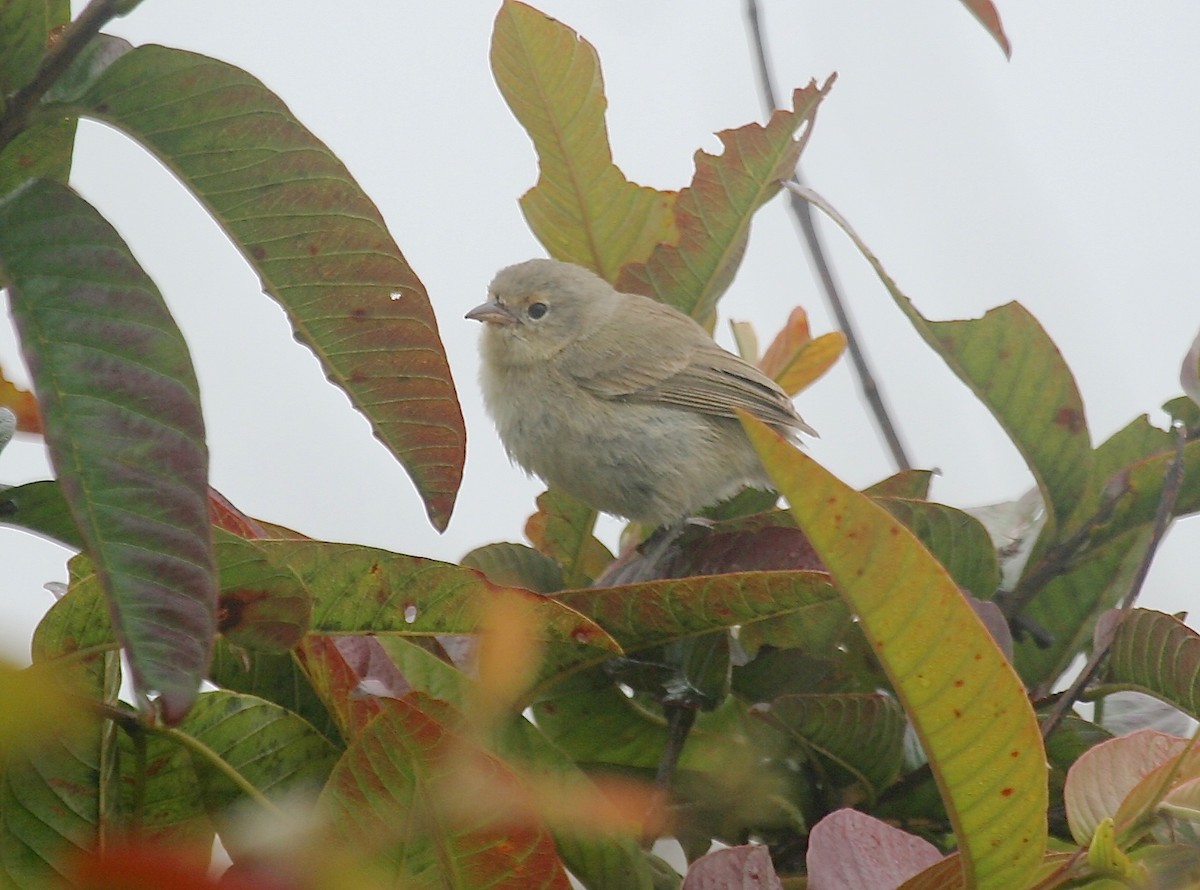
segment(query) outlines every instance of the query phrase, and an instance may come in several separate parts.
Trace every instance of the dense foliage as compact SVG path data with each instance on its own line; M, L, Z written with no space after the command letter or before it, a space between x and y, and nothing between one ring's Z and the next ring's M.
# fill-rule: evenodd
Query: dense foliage
M219 880L224 887L568 887L568 872L588 888L728 887L756 874L764 887L864 888L1183 886L1200 874L1200 761L1188 739L1150 728L1112 739L1100 707L1111 693L1137 691L1200 717L1200 638L1176 617L1136 608L1133 600L1167 522L1200 509L1200 410L1186 396L1168 402L1172 431L1138 420L1094 448L1074 378L1048 334L1018 302L968 321L929 321L918 312L837 212L805 188L786 186L843 226L917 331L992 412L1027 461L1035 486L1025 500L978 515L928 500L929 472L906 469L862 492L850 488L761 424L744 422L787 507L752 491L719 505L668 547L612 554L594 535L595 512L555 490L542 495L525 530L529 542L484 545L457 565L373 548L311 540L242 513L209 487L203 420L187 347L159 292L112 227L68 185L76 119L92 117L126 133L170 168L222 226L306 344L410 475L436 527L450 519L466 450L458 399L424 288L349 170L252 75L217 60L162 46L134 47L98 31L137 3L96 0L72 23L64 0L0 0L0 274L35 390L0 389L21 430L44 434L57 478L0 491L0 519L74 547L69 588L36 629L32 668L0 667L0 885L17 887L204 886L215 838L234 863ZM530 227L552 256L588 266L620 287L669 302L711 328L759 209L786 185L834 82L800 86L768 121L722 131L720 153L697 152L693 182L676 193L630 183L613 162L605 131L603 82L596 51L568 27L515 0L501 3L490 56L497 85L537 149L539 180L520 200ZM742 330L743 353L793 394L820 378L846 345L840 332L813 337L799 309L760 357ZM686 880L648 848L657 837L676 838L691 864ZM1075 660L1092 656L1068 695L1047 695ZM1007 48L990 2L966 3ZM1200 396L1195 349L1184 362L1184 390ZM1098 702L1095 723L1068 710L1078 697Z

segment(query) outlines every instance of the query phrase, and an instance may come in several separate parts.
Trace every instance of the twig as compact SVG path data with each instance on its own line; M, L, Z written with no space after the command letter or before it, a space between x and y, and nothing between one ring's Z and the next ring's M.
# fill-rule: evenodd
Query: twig
M58 40L47 50L40 67L31 81L13 93L0 119L0 150L7 146L24 128L31 111L87 45L111 19L120 14L119 0L92 0L81 14L65 28Z
M827 257L827 253L807 202L794 193L789 193L790 206L795 220L801 231L811 263L819 279L828 304L847 340L847 349L859 379L862 392L899 470L910 469L912 465L905 451L864 353ZM768 115L778 106L774 84L771 77L757 0L746 0L746 11L756 56L760 86ZM798 167L792 178L797 184L803 184Z
M1101 640L1097 641L1092 654L1084 668L1068 690L1057 699L1041 726L1042 738L1047 738L1057 727L1087 685L1095 676L1108 653L1119 629L1137 600L1153 559L1171 521L1174 507L1182 485L1184 473L1184 446L1187 441L1186 431L1181 424L1175 424L1175 452L1165 472L1162 490L1154 521L1151 537L1127 593L1120 604L1119 613Z

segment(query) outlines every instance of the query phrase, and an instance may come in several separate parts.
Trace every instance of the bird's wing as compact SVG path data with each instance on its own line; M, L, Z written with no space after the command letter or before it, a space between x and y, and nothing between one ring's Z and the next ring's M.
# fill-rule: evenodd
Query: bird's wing
M620 338L607 326L588 339L586 357L581 360L579 350L573 356L569 374L582 388L601 398L674 406L723 417L735 417L738 407L763 421L783 429L813 432L796 413L787 394L756 368L718 346L701 328L651 300L640 307L637 326L622 326Z

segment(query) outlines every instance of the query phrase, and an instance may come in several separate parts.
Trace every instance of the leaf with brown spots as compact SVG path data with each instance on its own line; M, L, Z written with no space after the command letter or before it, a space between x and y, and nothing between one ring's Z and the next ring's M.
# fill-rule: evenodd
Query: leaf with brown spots
M465 455L465 431L453 382L426 291L389 233L382 216L342 163L294 117L286 105L251 75L223 62L181 50L149 45L136 48L112 64L77 101L53 108L94 118L129 134L162 160L202 202L254 268L267 294L282 304L297 338L315 353L331 382L343 389L414 480L434 527L445 528L453 508Z
M1022 886L1043 857L1046 835L1047 782L1045 756L1037 722L1021 681L944 568L899 521L872 500L844 484L766 426L743 415L745 429L776 486L833 578L834 585L852 610L911 721L928 759L958 842L967 885L995 889Z

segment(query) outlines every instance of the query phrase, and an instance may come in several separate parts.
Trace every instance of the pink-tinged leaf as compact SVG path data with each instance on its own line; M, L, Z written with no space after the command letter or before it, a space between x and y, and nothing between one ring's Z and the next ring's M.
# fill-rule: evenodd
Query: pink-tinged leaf
M1006 57L1011 58L1012 51L1011 46L1005 33L997 10L991 0L961 0L966 7L993 38L1003 51Z
M134 688L142 698L155 691L165 720L180 721L194 700L210 656L215 629L216 577L208 516L207 453L197 384L187 347L156 287L139 267L115 231L90 205L65 186L41 179L0 205L0 258L14 319L42 411L47 445L67 504L104 588L118 637L127 651Z
M465 457L465 432L455 390L426 291L390 235L380 213L340 161L296 119L282 101L248 73L218 60L175 49L149 45L135 48L111 65L77 101L61 104L63 109L100 120L130 135L162 160L208 209L259 275L266 293L281 304L298 339L314 352L329 378L369 420L376 435L406 468L423 498L432 524L443 530L451 515Z
M1022 885L1043 857L1046 836L1047 782L1045 755L1037 722L1020 680L943 567L900 522L866 496L850 488L765 425L743 415L743 425L776 486L833 578L834 585L853 612L905 709L922 744L958 842L966 883L991 890Z
M782 890L782 884L773 866L768 847L755 844L721 849L707 854L691 864L681 890Z
M1073 837L1082 847L1089 844L1099 824L1106 818L1116 818L1123 801L1155 769L1178 755L1188 747L1188 740L1151 730L1142 730L1095 745L1078 758L1068 773L1063 793L1068 823Z
M409 881L451 890L475 890L484 886L498 890L566 890L570 886L549 834L531 808L529 791L503 762L479 748L446 721L454 719L449 709L419 695L400 700L382 699L380 713L348 748L319 798L338 836L369 851L378 871L396 886L409 886Z
M792 110L777 110L765 126L756 123L717 133L725 151L719 156L698 150L692 183L679 194L674 210L679 240L663 240L646 262L626 266L617 282L618 289L657 297L710 327L717 301L730 284L740 264L754 213L780 190L780 181L791 176L809 135L817 108L832 86L832 75L820 88L814 82L792 93Z
M521 207L532 230L553 258L586 266L612 282L625 264L645 260L660 241L674 242L677 236L671 210L676 195L637 185L629 181L613 162L605 120L606 98L596 49L566 25L525 4L506 0L496 18L490 54L493 75L507 103L532 140L538 155L539 182L521 198Z
M842 809L829 814L813 826L810 836L807 863L810 890L887 890L898 887L909 878L942 859L942 854L929 842L852 809Z

